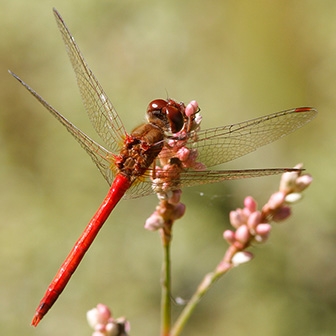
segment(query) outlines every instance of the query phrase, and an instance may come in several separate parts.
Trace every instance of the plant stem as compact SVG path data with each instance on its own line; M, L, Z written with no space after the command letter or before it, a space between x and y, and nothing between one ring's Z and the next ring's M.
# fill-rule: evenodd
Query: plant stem
M171 318L171 274L170 251L170 239L166 239L162 237L163 247L163 255L162 278L162 282L161 287L162 285L161 304L161 336L170 336ZM162 236L166 236L163 232Z
M179 336L186 323L195 309L198 303L205 294L206 294L210 287L222 274L218 273L208 273L204 278L197 290L187 304L176 321L172 329L170 336Z
M171 331L170 336L178 336L182 331L185 325L201 299L209 290L214 283L221 277L229 271L233 266L230 261L235 250L234 248L229 248L226 253L222 261L219 263L214 272L206 274L196 291L186 305L176 321Z

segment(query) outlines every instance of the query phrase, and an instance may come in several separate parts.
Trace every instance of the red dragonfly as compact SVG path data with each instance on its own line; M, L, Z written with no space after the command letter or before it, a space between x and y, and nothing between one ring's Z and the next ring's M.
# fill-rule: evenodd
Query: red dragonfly
M77 241L49 286L38 306L31 325L36 326L53 305L65 287L109 215L121 198L134 198L154 193L164 194L169 191L184 187L235 179L270 175L292 170L288 168L234 170L208 170L209 167L233 160L294 131L314 118L317 112L314 108L301 107L272 114L240 123L204 130L199 129L200 118L197 104L194 100L186 106L171 99L156 99L149 103L147 110L148 122L136 128L128 135L120 118L106 94L85 61L75 41L59 13L54 8L54 14L76 76L78 84L84 104L94 128L106 144L108 149L98 144L70 122L16 75L10 72L51 114L59 120L87 152L111 187L102 203ZM178 175L166 171L164 175L162 165L178 162L181 167Z

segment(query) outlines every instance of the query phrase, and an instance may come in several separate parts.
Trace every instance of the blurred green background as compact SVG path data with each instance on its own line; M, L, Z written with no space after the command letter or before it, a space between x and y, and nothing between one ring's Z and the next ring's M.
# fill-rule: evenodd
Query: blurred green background
M10 68L33 87L51 104L87 133L95 137L81 102L73 74L51 11L54 6L59 10L94 72L130 130L143 121L146 106L151 99L168 96L187 102L196 98L202 110L204 128L233 123L297 106L316 106L319 116L309 125L284 139L222 167L227 168L288 167L302 161L314 180L303 201L295 206L292 218L282 225L275 225L268 244L252 249L256 257L254 261L235 270L218 283L200 305L183 335L336 335L336 289L335 161L336 61L336 1L197 1L35 0L1 0L0 29L3 33L0 43L1 86L0 95L0 335L91 335L85 319L85 312L100 302L110 305L115 316L125 315L131 322L133 335L159 335L159 321L161 247L158 234L145 231L142 226L157 204L155 196L124 202L118 205L61 297L37 329L29 326L34 311L47 286L66 255L107 192L108 187L87 155L72 138L6 71ZM279 176L187 189L182 196L188 212L176 225L172 250L174 295L188 299L205 273L213 269L223 255L227 245L221 238L223 230L228 228L228 210L241 206L245 196L252 195L262 204L278 186ZM174 306L174 316L182 308Z

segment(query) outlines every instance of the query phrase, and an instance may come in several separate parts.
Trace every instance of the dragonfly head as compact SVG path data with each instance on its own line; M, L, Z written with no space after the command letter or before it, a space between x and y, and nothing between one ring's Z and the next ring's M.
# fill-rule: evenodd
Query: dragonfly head
M171 99L163 100L165 99L155 99L148 104L147 111L147 118L149 122L155 125L164 129L164 131L168 131L172 133L176 133L182 130L185 120L185 106L183 103L179 103Z

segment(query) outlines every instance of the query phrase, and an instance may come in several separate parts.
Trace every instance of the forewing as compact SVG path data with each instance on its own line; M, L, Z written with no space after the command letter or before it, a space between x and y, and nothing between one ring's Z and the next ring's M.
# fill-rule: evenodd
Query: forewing
M67 52L76 75L78 86L79 87L83 102L92 124L96 131L104 141L110 150L114 153L119 152L119 148L124 136L126 133L124 127L120 118L103 89L88 66L77 45L74 39L59 13L54 9L55 18L65 44Z
M304 125L315 117L317 112L314 108L306 107L302 107L272 114L240 123L209 129L192 134L187 143L186 147L197 150L197 161L203 163L206 167L210 167L230 161L247 154L286 135L287 135Z
M16 75L14 73L10 72L13 76L15 78L54 116L73 136L85 150L90 156L108 183L111 184L113 177L113 173L111 167L112 153L107 150L89 137L69 121L48 103L28 85Z

